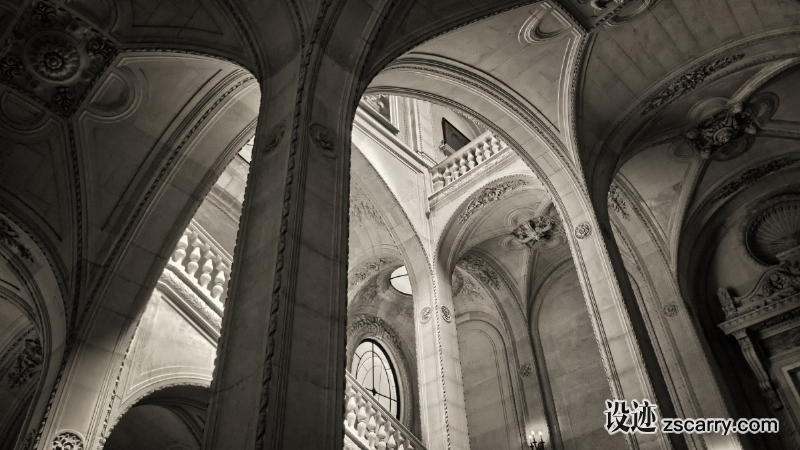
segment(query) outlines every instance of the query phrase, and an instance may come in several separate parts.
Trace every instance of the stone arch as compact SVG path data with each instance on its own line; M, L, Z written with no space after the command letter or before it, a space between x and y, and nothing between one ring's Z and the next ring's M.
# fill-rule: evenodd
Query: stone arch
M12 442L26 439L31 443L39 427L38 419L49 407L47 394L54 384L58 383L62 368L61 360L68 335L67 302L63 294L63 287L51 265L52 256L45 252L26 230L16 224L11 216L1 215L0 223L0 255L3 259L1 272L0 297L4 312L17 311L18 316L5 318L13 320L15 327L4 328L5 333L16 329L15 342L9 341L9 336L0 337L7 344L3 358L12 357L18 363L15 371L20 378L13 383L26 390L28 401L20 404L15 422L15 430L5 430ZM29 330L19 330L19 323L28 323Z
M113 444L120 444L117 434L125 430L117 429L119 425L123 425L125 416L138 407L147 406L159 406L176 415L186 428L195 444L199 447L203 431L202 417L197 416L200 414L204 415L208 404L208 387L211 380L185 379L179 376L149 385L131 395L120 405L120 409L113 417L109 429L110 434L108 438L101 441L101 447L119 448ZM147 411L142 414L147 415Z
M130 186L114 195L91 183L104 175L101 159L87 157L93 152L98 152L97 144L86 130L99 123L108 128L107 120L89 112L78 113L77 128L78 164L85 184L82 189L87 203L96 204L98 195L118 196L119 202L114 209L91 208L92 214L84 212L83 221L88 236L83 243L83 258L104 263L92 275L92 283L82 281L81 305L75 339L69 344L80 347L80 343L103 343L104 348L92 347L93 357L76 359L75 352L70 353L66 371L68 383L79 382L102 366L106 372L114 372L121 364L145 305L178 239L205 196L230 161L251 137L259 107L259 83L245 70L218 59L195 55L158 52L127 52L116 59L117 64L152 67L147 86L137 86L148 91L146 100L139 101L140 111L135 114L125 113L119 126L133 130L146 125L136 121L153 108L163 107L163 116L153 115L150 124L164 142L137 151L141 172L131 175ZM92 418L87 415L67 414L71 407L60 405L46 417L45 436L54 432L53 424L67 421L69 429L83 429L90 443L99 439L104 413ZM190 96L188 104L177 107L169 102L177 99L156 95L172 78L170 70L193 70L197 81L210 81L197 90L187 90ZM94 394L97 404L108 405L114 389L113 378L107 378ZM69 400L60 386L53 394L55 404ZM112 75L113 68L100 81L100 85ZM98 217L98 211L108 211L105 219Z

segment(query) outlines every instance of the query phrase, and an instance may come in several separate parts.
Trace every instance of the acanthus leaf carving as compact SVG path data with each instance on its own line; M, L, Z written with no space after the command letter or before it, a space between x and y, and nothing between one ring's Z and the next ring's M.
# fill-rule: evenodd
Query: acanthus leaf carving
M611 184L608 194L608 204L611 209L615 211L621 215L623 219L629 219L629 214L627 210L627 204L621 189L615 184Z
M459 260L459 265L463 267L468 272L475 276L481 282L495 289L500 289L500 277L497 271L485 259L473 254L467 254Z
M30 261L33 261L33 257L31 251L22 243L19 235L7 222L0 218L0 241L11 249L16 251L19 256Z
M353 272L353 274L349 276L348 289L361 283L380 270L393 262L393 258L382 256L376 260L368 261L362 264L357 271Z
M44 360L43 355L43 351L40 339L36 337L24 340L22 351L17 357L8 373L9 388L13 389L18 388L25 384L37 374L40 373Z

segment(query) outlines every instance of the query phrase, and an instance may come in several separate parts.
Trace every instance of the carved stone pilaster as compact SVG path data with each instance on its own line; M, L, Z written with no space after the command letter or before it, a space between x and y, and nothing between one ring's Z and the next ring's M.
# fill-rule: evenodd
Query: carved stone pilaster
M763 361L760 349L750 336L746 328L732 333L737 340L744 356L754 374L765 397L773 409L781 409L783 406L781 401L773 386Z

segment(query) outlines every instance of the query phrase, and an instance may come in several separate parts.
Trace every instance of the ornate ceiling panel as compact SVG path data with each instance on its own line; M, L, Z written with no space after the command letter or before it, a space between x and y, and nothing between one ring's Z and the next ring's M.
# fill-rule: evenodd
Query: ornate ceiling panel
M0 80L33 97L59 116L68 117L77 109L84 97L118 52L116 45L86 23L66 10L43 1L32 3L14 26L13 33L0 52Z

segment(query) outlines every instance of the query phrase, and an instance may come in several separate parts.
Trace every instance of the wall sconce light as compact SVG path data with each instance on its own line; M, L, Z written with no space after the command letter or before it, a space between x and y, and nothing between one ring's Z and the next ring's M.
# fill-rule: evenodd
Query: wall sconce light
M531 432L528 436L528 443L530 450L544 450L544 441L542 437L542 432L540 431L538 432L539 440L537 443L535 433Z

